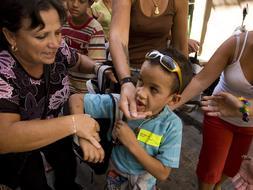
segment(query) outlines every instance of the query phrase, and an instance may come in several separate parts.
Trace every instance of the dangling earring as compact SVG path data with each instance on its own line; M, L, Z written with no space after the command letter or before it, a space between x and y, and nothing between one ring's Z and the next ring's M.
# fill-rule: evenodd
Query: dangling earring
M14 45L12 45L11 48L13 52L15 52L19 49Z

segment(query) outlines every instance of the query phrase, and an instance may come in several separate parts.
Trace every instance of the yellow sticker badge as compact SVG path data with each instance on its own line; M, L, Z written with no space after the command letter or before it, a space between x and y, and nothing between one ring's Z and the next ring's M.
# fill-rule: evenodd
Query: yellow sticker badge
M139 141L144 143L155 147L159 147L159 146L161 142L162 136L160 136L149 131L144 129L141 129L138 134L137 139L138 141L139 139Z

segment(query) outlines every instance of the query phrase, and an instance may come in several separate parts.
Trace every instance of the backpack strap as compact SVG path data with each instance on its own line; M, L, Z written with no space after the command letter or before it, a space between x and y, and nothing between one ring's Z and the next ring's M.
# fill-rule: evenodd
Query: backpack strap
M106 90L106 82L108 79L106 77L105 72L110 69L112 69L112 66L106 65L103 65L99 66L99 67L97 71L97 80L95 80L91 79L86 82L87 89L89 93L93 93L94 94L98 93L100 94L104 94Z
M110 128L108 131L108 132L107 136L109 140L111 140L111 136L114 126L115 121L120 120L124 119L123 118L123 113L124 112L120 111L119 106L120 94L112 93L107 94L110 96L113 104L113 118L111 119Z
M112 69L112 66L106 65L101 65L98 69L97 74L98 84L98 88L100 92L104 92L106 87L105 85L107 78L106 80L105 72L110 69Z

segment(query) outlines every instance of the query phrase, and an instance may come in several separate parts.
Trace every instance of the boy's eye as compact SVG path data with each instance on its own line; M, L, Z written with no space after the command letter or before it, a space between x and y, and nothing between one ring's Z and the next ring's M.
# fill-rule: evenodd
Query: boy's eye
M137 82L137 86L142 86L143 82L141 78L138 78Z
M82 4L87 2L87 0L79 0L80 4L81 2Z
M159 92L157 88L153 87L150 87L150 89L151 93L155 94Z

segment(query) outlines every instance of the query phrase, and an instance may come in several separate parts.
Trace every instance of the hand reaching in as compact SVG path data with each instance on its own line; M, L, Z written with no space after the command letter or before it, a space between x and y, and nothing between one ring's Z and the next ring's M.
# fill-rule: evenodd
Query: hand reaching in
M241 112L240 114L239 109L242 105L242 102L235 96L229 93L223 92L213 96L204 96L202 102L201 101L202 106L202 110L207 112L207 115L214 116L241 116Z
M101 148L101 146L99 143L100 140L99 133L98 133L100 129L99 124L92 118L89 115L85 114L76 114L71 116L72 122L74 127L76 131L75 131L77 136L83 138L87 140L97 148Z
M149 116L151 116L152 112L148 111L149 112L137 112L135 96L136 92L136 89L133 83L129 82L128 83L124 83L121 87L121 95L119 105L120 108L124 114L128 119L143 119Z

